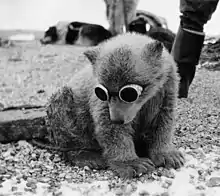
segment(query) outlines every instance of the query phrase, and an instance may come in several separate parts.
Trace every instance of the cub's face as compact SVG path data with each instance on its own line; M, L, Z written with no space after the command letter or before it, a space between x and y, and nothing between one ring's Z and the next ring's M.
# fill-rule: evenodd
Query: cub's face
M108 89L108 88L101 84L97 84L95 88L95 93L96 95L100 100L108 103L110 118L113 123L121 124L125 124L130 122L133 120L140 108L141 104L138 104L138 100L140 97L143 90L143 87L139 85L134 84L130 84L126 85L119 89L119 91L112 91Z
M145 41L146 43L139 44L132 40L134 35L130 37L130 41L135 43L126 44L129 42L128 37L122 35L105 43L101 46L103 47L91 49L85 52L85 54L93 65L94 76L97 78L97 84L94 88L96 96L102 101L104 101L108 104L109 110L110 118L113 123L124 124L131 122L135 118L142 107L150 98L152 98L163 85L165 79L164 78L166 74L162 61L163 46L160 42L151 40L150 40L149 44L145 39L139 40L143 36L137 35L137 41ZM118 38L125 39L124 43L117 44L122 40L117 40ZM118 41L117 43L113 42Z

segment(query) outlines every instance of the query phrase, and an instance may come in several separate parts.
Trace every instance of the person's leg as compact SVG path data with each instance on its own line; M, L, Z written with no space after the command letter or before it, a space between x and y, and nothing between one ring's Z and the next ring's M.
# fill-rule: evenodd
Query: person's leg
M181 14L180 19L180 24L172 49L172 54L177 64L180 77L179 98L184 98L188 97L188 93L189 87L194 77L196 69L196 65L198 64L201 52L203 45L205 34L203 31L204 26L211 17L216 9L219 0L180 0L180 10Z

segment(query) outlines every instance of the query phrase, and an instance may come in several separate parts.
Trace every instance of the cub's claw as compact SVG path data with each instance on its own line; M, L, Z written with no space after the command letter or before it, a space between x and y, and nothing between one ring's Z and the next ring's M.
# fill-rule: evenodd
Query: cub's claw
M111 170L122 179L131 179L131 178L139 176L141 174L145 174L155 169L155 167L151 160L147 158L140 158L130 161L123 162L121 161L110 161L109 164Z
M71 151L66 153L65 154L65 159L70 163L75 166L82 167L88 166L91 169L101 170L102 169L107 169L107 165L105 160L104 159L101 155L100 153L92 152L88 151L84 151L78 152Z
M151 153L150 157L152 161L155 165L157 167L164 166L162 167L168 168L172 168L177 169L183 166L185 162L185 159L182 153L179 151L175 149L171 149L173 150L164 151L160 151Z

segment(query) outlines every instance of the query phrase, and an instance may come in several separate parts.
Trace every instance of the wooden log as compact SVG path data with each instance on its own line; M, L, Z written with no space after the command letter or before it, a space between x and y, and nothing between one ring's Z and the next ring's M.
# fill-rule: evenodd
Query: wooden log
M17 107L10 107L0 112L0 143L6 143L15 142L21 140L27 140L32 144L38 147L50 150L56 150L64 152L71 151L91 151L98 152L101 150L96 148L78 147L80 146L72 147L68 147L64 148L60 146L55 145L53 139L50 138L49 128L46 124L46 112L44 107L37 109L33 109L21 110L18 108L24 108L19 106Z
M46 106L39 105L35 105L26 104L22 105L14 106L4 107L1 109L0 110L1 111L16 110L20 110L35 109L43 108Z
M0 113L0 142L3 143L7 143L16 141L21 140L26 140L35 139L33 138L41 139L45 138L48 134L47 127L45 121L46 114L45 109L46 108L41 108L37 109L29 109L25 110L13 109L2 111Z

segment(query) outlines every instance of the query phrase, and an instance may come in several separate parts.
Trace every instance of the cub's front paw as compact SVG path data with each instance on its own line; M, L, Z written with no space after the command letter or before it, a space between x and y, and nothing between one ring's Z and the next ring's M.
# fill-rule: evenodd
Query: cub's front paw
M175 149L170 149L172 150L167 150L155 151L150 154L150 158L157 168L161 166L167 168L172 168L176 169L182 167L184 165L185 159L182 153L179 151Z
M134 160L122 162L123 161L110 161L109 164L111 170L122 179L131 179L131 178L139 176L141 174L145 174L155 169L155 167L151 160L147 158L139 158Z

